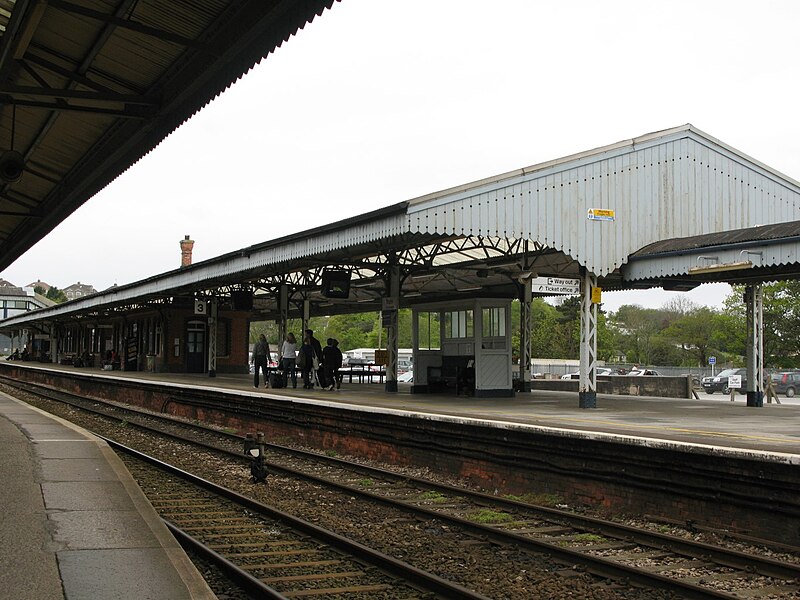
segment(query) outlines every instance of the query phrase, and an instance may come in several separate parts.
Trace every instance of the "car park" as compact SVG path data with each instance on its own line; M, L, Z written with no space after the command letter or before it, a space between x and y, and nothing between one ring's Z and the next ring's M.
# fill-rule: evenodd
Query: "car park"
M715 392L721 392L725 394L731 393L728 385L730 376L737 375L741 375L741 390L746 390L747 384L746 378L747 370L744 368L732 368L730 369L725 369L715 376L710 378L703 378L702 385L705 392L711 394Z
M800 372L779 372L771 374L771 380L773 389L776 394L783 394L790 398L795 396L800 389Z

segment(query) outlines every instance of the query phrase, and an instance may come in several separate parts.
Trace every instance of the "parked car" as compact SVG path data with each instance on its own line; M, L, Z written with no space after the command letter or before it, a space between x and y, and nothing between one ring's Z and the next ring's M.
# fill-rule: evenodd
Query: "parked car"
M617 374L613 370L605 367L596 368L596 376L604 376ZM580 371L575 371L577 372L568 373L560 377L564 380L573 379L580 379Z
M413 383L413 370L410 370L398 375L397 381L401 383Z
M771 379L774 390L776 394L784 394L788 397L794 397L800 388L800 372L779 372L771 374Z
M652 369L638 368L640 369L634 369L627 373L628 376L661 376L658 372Z
M702 384L705 392L711 394L715 392L722 392L724 395L730 393L730 388L728 387L729 377L733 375L740 375L742 378L741 390L746 390L747 385L746 376L747 369L743 368L733 368L724 370L712 378L704 378Z

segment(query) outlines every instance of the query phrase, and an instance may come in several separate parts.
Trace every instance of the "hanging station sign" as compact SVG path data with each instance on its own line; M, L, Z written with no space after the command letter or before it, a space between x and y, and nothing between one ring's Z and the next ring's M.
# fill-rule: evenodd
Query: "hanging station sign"
M580 280L578 279L551 277L536 277L531 280L531 289L532 293L555 294L576 295L580 293Z

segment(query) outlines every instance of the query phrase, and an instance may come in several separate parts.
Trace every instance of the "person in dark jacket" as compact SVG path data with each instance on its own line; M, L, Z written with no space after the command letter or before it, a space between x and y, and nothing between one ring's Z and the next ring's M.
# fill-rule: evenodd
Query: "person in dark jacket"
M297 366L300 368L304 386L303 384L304 389L313 389L313 385L311 373L313 369L313 348L310 339L307 335L304 336L302 345L299 349L297 359Z
M321 344L313 335L314 331L308 328L305 332L305 337L309 339L309 342L313 351L312 360L316 358L318 363L315 370L318 383L322 389L326 387L325 375L323 371L323 356Z
M268 343L264 334L261 334L254 347L252 361L253 366L254 364L254 387L259 388L259 369L263 371L265 383L265 388L268 384L268 362L270 355L270 349Z
M338 371L342 364L342 354L338 347L338 341L332 338L328 338L326 347L323 350L323 362L325 374L325 380L326 384L325 389L329 390L333 390L336 385L337 389L340 385L338 377Z

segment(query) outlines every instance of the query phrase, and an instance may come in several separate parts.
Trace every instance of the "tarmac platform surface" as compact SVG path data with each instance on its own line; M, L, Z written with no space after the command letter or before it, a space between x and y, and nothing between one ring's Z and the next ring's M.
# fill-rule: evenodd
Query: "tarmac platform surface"
M74 425L0 393L0 507L0 597L18 600L91 600L132 599L175 600L216 598L187 556L163 524L121 461L105 442Z

